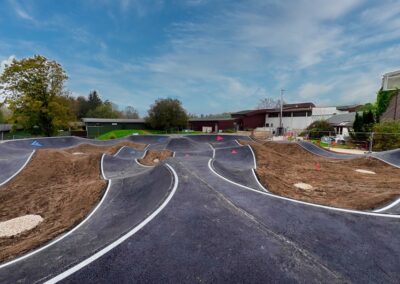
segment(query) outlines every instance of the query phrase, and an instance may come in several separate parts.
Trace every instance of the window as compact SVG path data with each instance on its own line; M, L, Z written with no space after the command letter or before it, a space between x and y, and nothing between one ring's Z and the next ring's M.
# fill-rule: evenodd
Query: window
M269 123L267 123L266 122L265 127L269 127Z

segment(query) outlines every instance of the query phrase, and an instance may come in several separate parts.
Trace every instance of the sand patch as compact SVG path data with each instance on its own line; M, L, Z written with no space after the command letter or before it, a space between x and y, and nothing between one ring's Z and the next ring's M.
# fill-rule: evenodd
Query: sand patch
M354 171L364 174L371 174L375 175L376 173L372 171L361 169L357 169Z
M307 190L312 190L313 188L310 184L299 182L301 183L298 183L294 184L294 186L300 189Z
M43 220L43 218L39 215L25 215L23 216L18 217L2 222L0 222L0 237L9 237L17 235L21 233L32 229L39 225Z

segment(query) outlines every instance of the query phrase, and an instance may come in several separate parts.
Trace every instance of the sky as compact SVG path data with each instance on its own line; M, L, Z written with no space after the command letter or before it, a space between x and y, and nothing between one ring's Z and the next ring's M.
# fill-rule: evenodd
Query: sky
M74 0L64 1L42 0L1 0L0 5L0 73L13 58L19 59L39 54L60 63L69 75L66 87L75 96L86 95L92 90L97 90L103 99L109 99L121 107L131 105L138 109L141 115L145 115L149 107L156 99L169 97L180 99L187 111L194 114L205 114L237 111L254 108L261 99L266 97L279 98L280 89L285 89L284 98L286 102L312 102L320 106L335 106L374 101L384 73L400 69L400 0L367 1L363 0L304 0L289 1L274 0L236 1L181 0Z

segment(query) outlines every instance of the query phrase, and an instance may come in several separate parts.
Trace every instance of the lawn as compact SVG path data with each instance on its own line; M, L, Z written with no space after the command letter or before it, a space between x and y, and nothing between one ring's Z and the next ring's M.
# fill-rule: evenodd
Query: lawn
M125 129L123 130L114 130L101 135L96 139L101 140L106 140L120 138L125 137L131 135L142 135L161 134L202 134L202 132L195 131L189 132L175 131L153 130L148 130L150 129L145 130L133 129Z

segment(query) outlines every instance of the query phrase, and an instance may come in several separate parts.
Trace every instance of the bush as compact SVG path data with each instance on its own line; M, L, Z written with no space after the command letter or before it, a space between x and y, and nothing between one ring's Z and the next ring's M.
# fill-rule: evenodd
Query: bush
M393 149L400 148L400 123L393 121L391 122L383 122L373 125L373 131L375 132L373 142L373 150L376 151L390 150Z
M315 121L312 123L307 127L307 131L309 132L309 138L312 139L319 139L323 136L332 135L330 134L335 133L335 131L334 127L329 124L326 120L317 120L319 121Z

